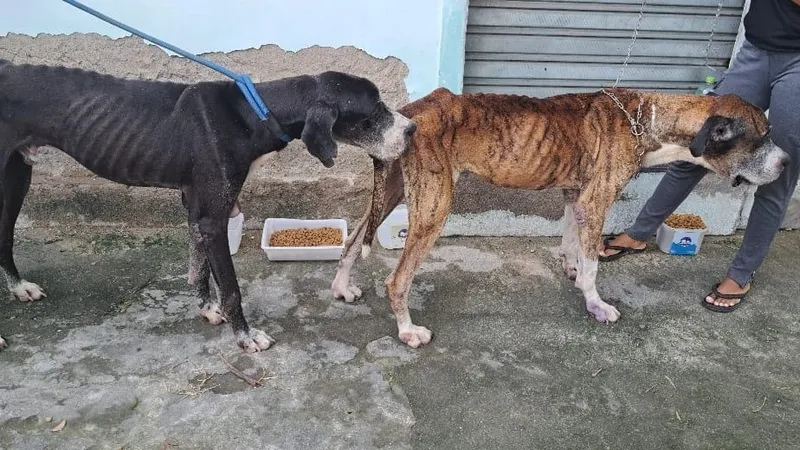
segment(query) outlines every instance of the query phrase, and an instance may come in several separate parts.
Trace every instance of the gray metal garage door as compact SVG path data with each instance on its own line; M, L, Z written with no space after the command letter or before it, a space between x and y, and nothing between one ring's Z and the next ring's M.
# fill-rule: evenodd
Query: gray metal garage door
M626 53L641 4L641 0L581 0L559 1L503 0L471 0L468 17L464 87L465 92L514 93L540 97L571 92L592 91L613 85ZM650 0L647 4L631 59L619 86L648 89L666 92L692 92L703 80L707 71L704 67L706 46L714 17L717 10L718 0ZM726 69L732 52L743 8L743 0L724 0L710 52L709 66Z

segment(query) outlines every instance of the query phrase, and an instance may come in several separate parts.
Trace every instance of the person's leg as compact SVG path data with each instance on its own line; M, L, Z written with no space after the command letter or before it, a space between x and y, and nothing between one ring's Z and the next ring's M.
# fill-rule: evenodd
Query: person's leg
M770 110L771 135L776 144L786 151L792 159L790 164L775 182L762 186L757 189L743 240L739 250L730 267L727 277L718 288L718 292L725 294L742 294L748 291L751 278L764 260L785 216L787 207L796 186L800 172L800 54L773 54L770 56L773 70ZM706 297L706 302L722 307L730 307L738 303L742 298L718 298L712 293Z
M706 168L685 162L676 162L671 164L653 194L648 200L632 226L622 234L609 241L610 246L625 248L644 249L646 240L654 234L659 226L684 200L707 172ZM765 110L770 106L770 77L768 53L756 48L745 40L733 64L725 73L716 89L717 94L735 94L747 101ZM607 248L602 251L600 259L601 261L621 251Z

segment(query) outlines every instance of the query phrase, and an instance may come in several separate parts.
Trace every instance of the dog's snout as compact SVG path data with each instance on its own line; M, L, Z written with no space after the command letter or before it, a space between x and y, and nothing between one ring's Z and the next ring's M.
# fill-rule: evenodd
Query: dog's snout
M786 169L791 163L791 159L788 154L784 154L780 156L780 157L775 163L775 168L780 171L782 171Z
M406 136L411 137L415 132L417 128L416 124L414 122L410 122L408 126L406 127L405 132Z

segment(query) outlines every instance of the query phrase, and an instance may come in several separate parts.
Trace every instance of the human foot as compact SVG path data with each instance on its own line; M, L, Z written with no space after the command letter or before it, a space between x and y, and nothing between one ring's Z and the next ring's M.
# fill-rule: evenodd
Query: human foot
M722 282L712 288L712 292L707 295L702 302L703 306L710 310L717 312L729 312L735 310L744 300L750 289L750 285L741 286L736 282L730 278L726 277Z
M641 241L636 240L624 233L614 237L607 238L603 241L604 246L603 250L599 253L599 261L606 262L615 260L629 253L638 253L644 251L646 248L646 243Z

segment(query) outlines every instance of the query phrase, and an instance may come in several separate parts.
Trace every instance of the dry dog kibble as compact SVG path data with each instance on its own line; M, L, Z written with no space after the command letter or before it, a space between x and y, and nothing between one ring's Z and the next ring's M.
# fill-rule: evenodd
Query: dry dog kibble
M680 229L704 229L706 226L702 218L694 214L672 214L665 220L665 224L673 228Z
M343 237L340 229L329 227L311 229L306 228L282 230L275 232L270 236L269 245L275 247L302 247L325 246L337 246L342 244Z

